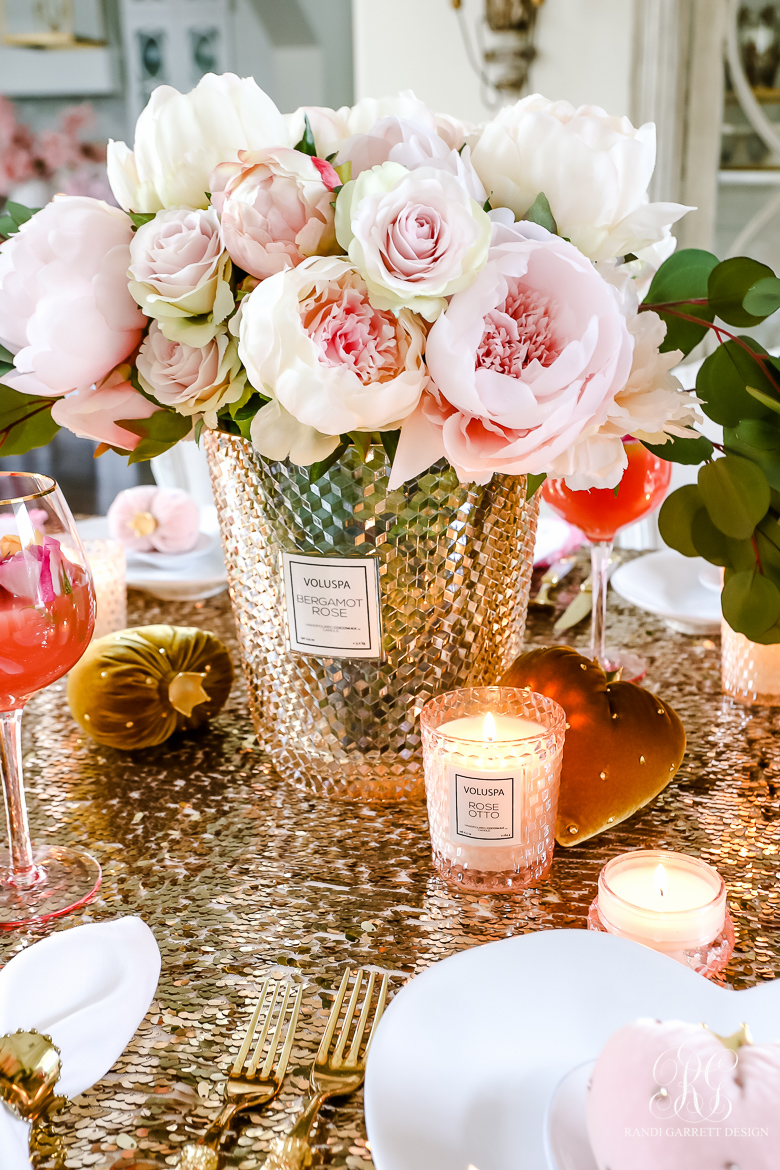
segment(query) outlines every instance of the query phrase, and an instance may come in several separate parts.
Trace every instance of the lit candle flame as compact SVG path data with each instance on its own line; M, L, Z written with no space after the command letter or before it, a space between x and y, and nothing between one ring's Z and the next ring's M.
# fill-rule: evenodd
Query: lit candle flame
M488 742L494 742L496 739L496 728L494 719L491 713L489 712L485 715L483 734L484 740Z
M655 872L655 883L656 889L661 898L663 898L665 894L666 874L665 868L663 864L659 864Z

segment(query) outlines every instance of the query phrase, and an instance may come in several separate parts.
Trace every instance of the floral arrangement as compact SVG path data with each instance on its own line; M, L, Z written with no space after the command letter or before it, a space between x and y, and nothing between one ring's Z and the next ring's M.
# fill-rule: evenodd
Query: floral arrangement
M699 497L667 506L667 531L701 507L709 518L697 552L741 540L739 557L756 542L747 520L776 526L779 497L761 489L754 506L726 531L708 477L730 498L723 471L738 467L739 491L766 473L749 452L778 435L780 369L753 342L730 338L705 364L710 392L686 393L671 370L686 353L720 320L753 324L780 305L772 271L747 259L723 262L697 249L673 253L671 226L688 208L646 198L655 158L655 127L532 95L477 128L431 111L411 93L341 109L306 108L285 117L252 79L207 75L189 95L159 86L138 120L133 148L110 142L107 171L118 209L92 198L59 196L35 215L10 204L0 247L0 378L0 454L18 453L47 442L59 425L141 460L210 428L245 437L263 457L305 465L315 480L353 444L363 456L380 443L392 465L390 487L398 487L445 458L464 482L487 483L495 472L529 476L530 492L549 474L577 489L617 486L627 462L622 437L632 435L671 459L705 463ZM726 366L765 378L740 397L763 427L742 427L720 460L695 428L701 404L711 414L724 397L719 378ZM749 571L775 590L780 621L780 564L756 554Z
M84 135L95 128L96 119L93 107L88 103L70 106L63 110L55 126L35 134L28 125L18 121L14 104L0 94L0 199L13 196L20 188L24 190L29 184L42 182L47 184L56 178L59 188L69 194L84 194L105 198L110 196L105 177L105 143L84 140Z

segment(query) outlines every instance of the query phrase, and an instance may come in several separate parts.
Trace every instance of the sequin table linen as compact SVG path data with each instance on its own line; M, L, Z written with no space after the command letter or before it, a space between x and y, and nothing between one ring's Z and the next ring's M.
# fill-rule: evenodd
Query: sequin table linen
M25 762L34 839L87 846L105 867L99 900L49 930L130 913L141 915L157 936L164 963L156 1001L127 1051L105 1080L71 1103L56 1127L64 1134L68 1168L105 1167L146 1157L173 1166L179 1147L211 1118L263 974L304 980L302 1023L284 1093L266 1112L248 1117L226 1159L227 1167L250 1170L262 1165L271 1138L289 1126L306 1087L305 1075L326 1022L329 993L346 964L371 963L394 974L394 985L456 951L519 933L554 927L583 927L602 864L625 849L667 847L697 854L716 866L726 879L738 941L724 980L739 988L777 976L780 962L780 710L747 709L720 694L719 641L676 634L610 595L609 622L612 639L642 652L650 662L648 684L676 706L688 731L688 753L676 781L655 803L613 831L568 851L557 848L549 880L537 887L514 894L472 894L449 887L432 868L425 805L349 805L312 798L279 781L255 742L242 683L237 683L228 707L212 729L137 755L116 753L85 740L67 712L62 682L32 700L25 718ZM315 1137L315 1165L370 1170L360 1094L336 1107L326 1107ZM172 622L211 629L237 651L227 595L194 604L164 604L130 593L130 623ZM48 931L0 936L2 961ZM529 641L551 642L551 618L530 614ZM572 641L587 643L586 627Z

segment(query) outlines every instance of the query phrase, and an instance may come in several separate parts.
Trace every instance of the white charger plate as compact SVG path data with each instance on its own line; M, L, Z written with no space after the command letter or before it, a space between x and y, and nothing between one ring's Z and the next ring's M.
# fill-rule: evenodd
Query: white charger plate
M666 956L611 934L581 930L552 930L532 933L464 951L427 969L398 992L380 1023L369 1056L365 1087L366 1124L377 1170L508 1170L553 1170L546 1133L547 1112L557 1086L570 1071L596 1057L613 1031L640 1017L706 1022L714 1030L727 1036L747 1020L756 1042L780 1040L780 980L737 992L714 984Z
M222 592L227 586L227 577L221 548L216 508L201 508L201 531L197 545L191 552L177 555L127 552L126 582L128 587L141 590L161 599L186 601L201 600ZM75 523L82 540L105 539L109 537L107 517L92 517Z
M643 610L661 616L672 629L688 634L709 634L721 632L720 588L713 588L707 571L713 568L701 558L689 558L671 549L662 549L634 559L615 570L610 579L611 586L623 599Z

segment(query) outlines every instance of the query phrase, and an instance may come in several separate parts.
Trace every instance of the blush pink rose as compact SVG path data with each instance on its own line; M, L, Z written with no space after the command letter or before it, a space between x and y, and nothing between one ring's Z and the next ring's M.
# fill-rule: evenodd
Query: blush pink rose
M238 355L238 342L223 328L204 346L194 347L184 343L168 340L154 321L137 357L138 376L142 388L163 404L186 416L202 415L214 415L226 403L237 401L245 391L246 375Z
M494 213L494 237L486 265L470 288L456 294L429 333L425 355L435 392L427 396L402 431L390 486L398 486L445 454L463 482L487 483L494 473L521 474L555 473L555 465L583 434L595 433L607 419L617 394L624 388L631 370L633 345L616 292L574 246L533 224L514 224L509 213ZM623 469L594 460L593 467L579 466L580 486L615 486Z
M337 249L334 226L333 191L340 183L339 176L328 162L289 148L280 147L259 151L241 151L239 164L226 163L216 168L211 180L212 203L220 214L223 242L233 261L252 276L262 279L298 264L308 256L333 254Z
M0 339L15 355L15 370L3 377L6 384L23 392L57 396L99 381L128 356L141 340L145 319L129 293L126 274L130 260L131 222L123 212L93 198L59 195L21 227L21 231L0 245Z
M118 425L118 420L145 419L155 413L158 408L142 395L137 392L128 380L130 367L124 366L113 371L101 382L89 388L81 389L58 400L52 407L52 416L57 423L79 437L86 438L128 451L134 450L140 442L140 437Z

